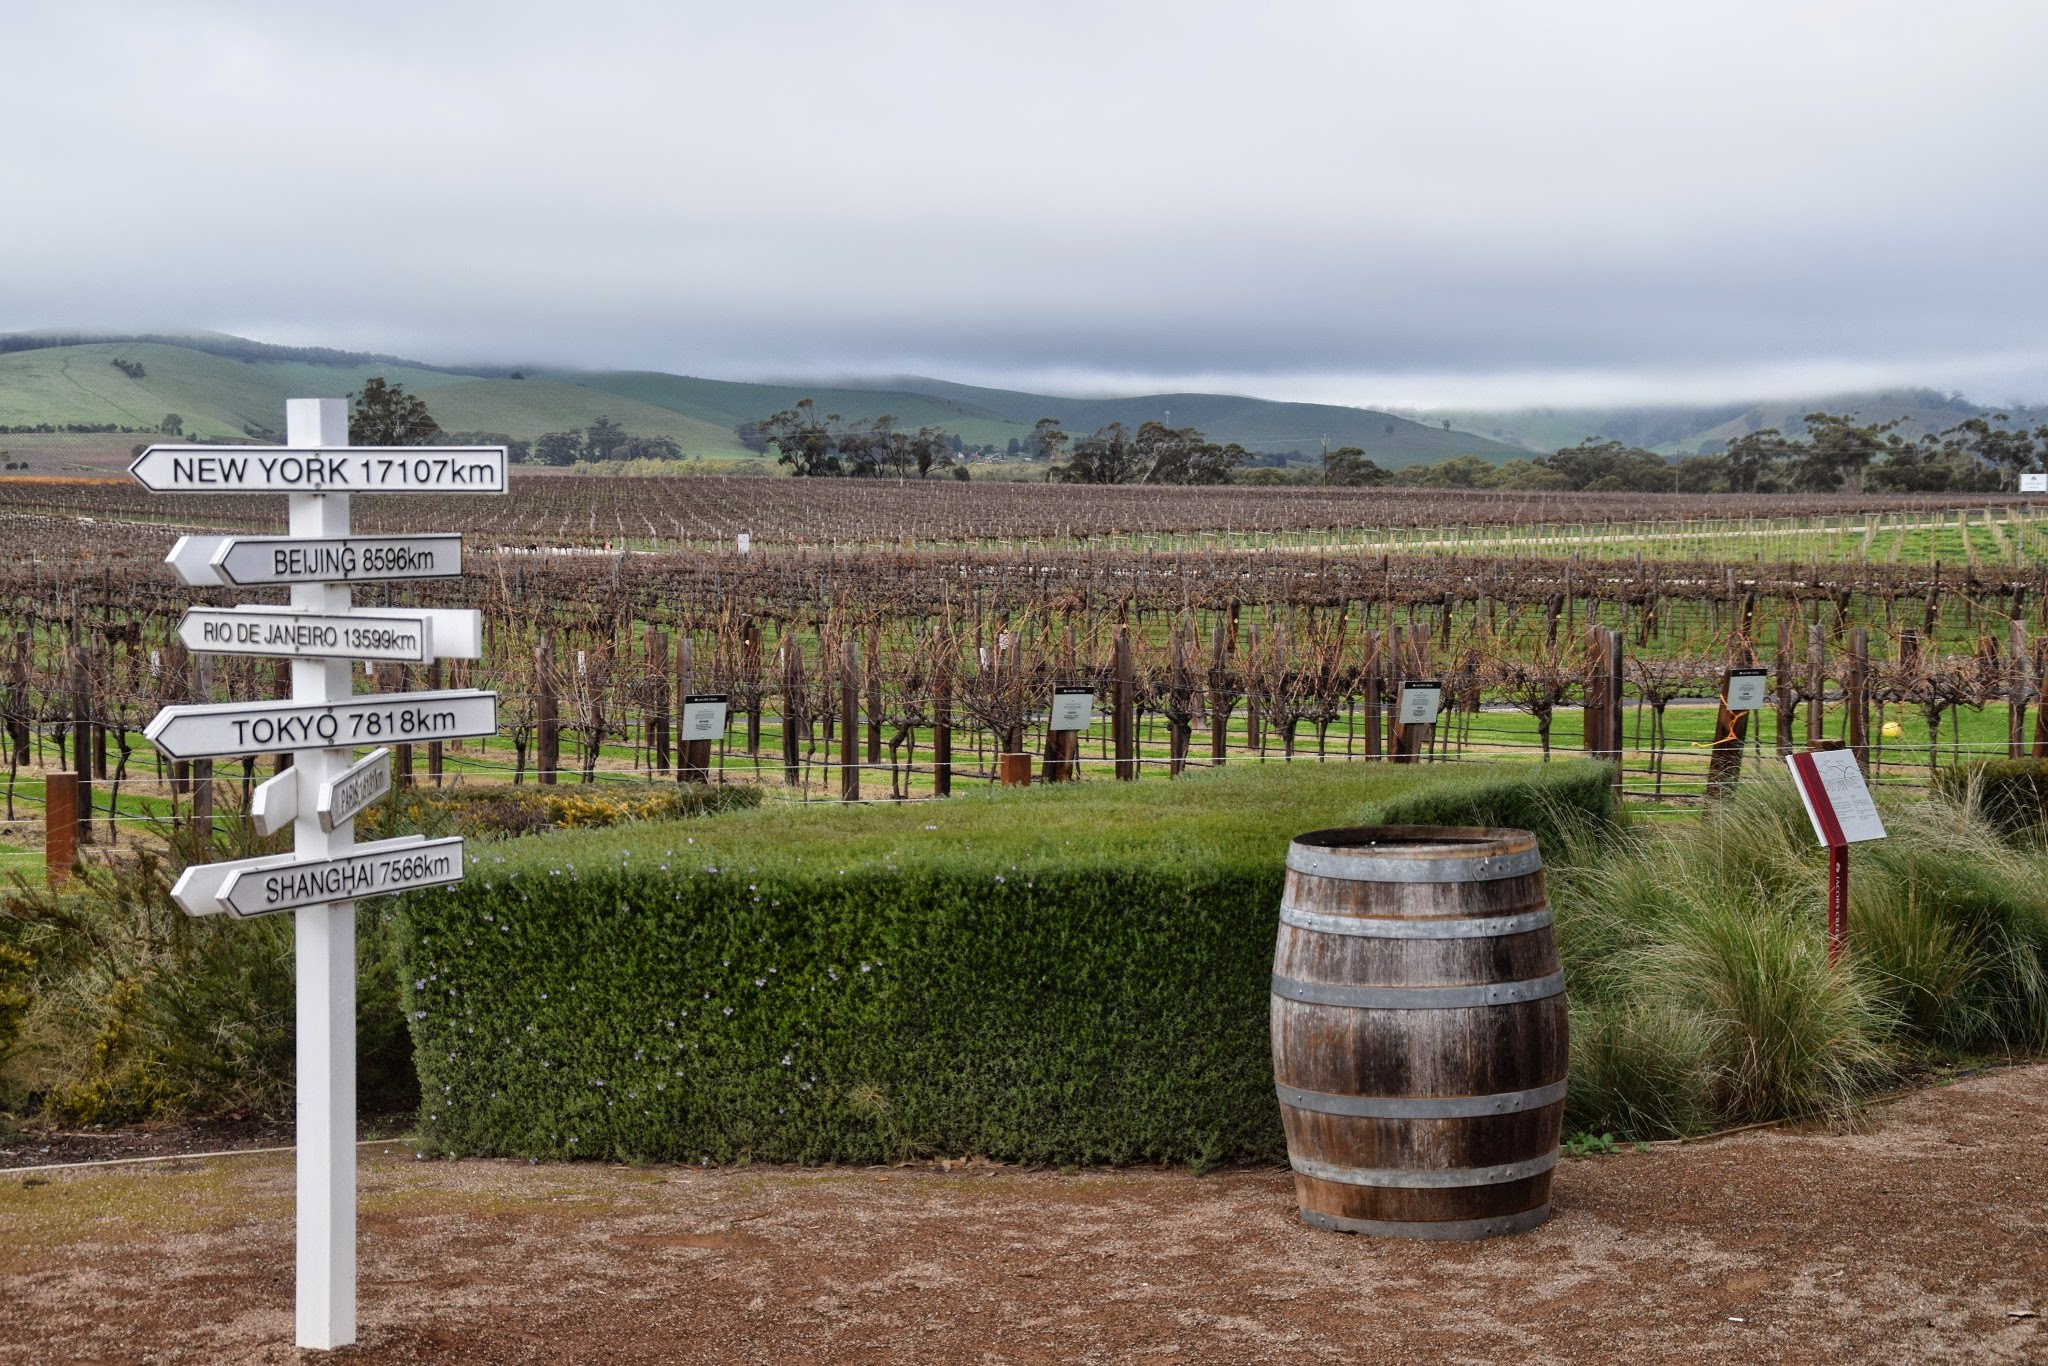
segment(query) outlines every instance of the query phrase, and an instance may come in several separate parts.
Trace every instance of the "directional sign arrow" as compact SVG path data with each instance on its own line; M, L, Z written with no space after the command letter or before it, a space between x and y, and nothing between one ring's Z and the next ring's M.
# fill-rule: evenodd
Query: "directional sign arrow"
M316 801L316 811L321 830L330 833L390 791L392 772L390 748L379 748L320 787Z
M222 537L210 567L221 582L238 585L376 582L458 577L463 573L462 536L458 533L437 534L317 538L275 537Z
M306 538L283 536L254 537L191 535L180 537L165 559L184 583L195 586L378 582L458 577L463 573L462 538L458 532L418 535Z
M203 535L185 535L179 537L165 559L174 570L183 584L194 586L218 586L224 582L213 564L214 558L233 538Z
M291 866L299 857L291 852L254 858L188 866L174 883L170 894L175 904L188 915L195 917L226 913L229 909L220 899L226 885L237 873ZM425 843L425 836L409 835L382 842L387 847Z
M130 472L143 485L157 492L240 493L397 493L418 492L503 494L506 490L508 454L505 446L343 447L212 446L177 444L150 446L131 463Z
M258 835L267 838L289 827L297 816L300 773L294 768L288 768L257 786L251 794L248 813Z
M464 876L463 840L460 836L423 841L414 836L363 844L335 854L264 867L239 869L224 883L217 900L230 914L244 918L457 882Z
M497 728L497 693L479 690L459 689L358 697L338 702L253 701L217 704L182 704L164 707L144 730L145 737L169 759L231 757L306 749L343 748L376 744L413 743L493 735Z
M195 652L298 658L338 658L419 663L436 658L431 623L423 612L398 610L321 613L270 607L190 607L177 628L180 641Z

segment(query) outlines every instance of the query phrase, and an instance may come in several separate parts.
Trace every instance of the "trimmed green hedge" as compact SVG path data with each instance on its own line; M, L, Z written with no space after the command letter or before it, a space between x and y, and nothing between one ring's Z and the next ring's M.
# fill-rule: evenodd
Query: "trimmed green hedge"
M1310 828L1367 823L1511 824L1552 832L1560 810L1608 813L1607 769L1579 762L1535 767L1248 765L1168 783L1097 783L887 808L774 808L695 821L546 836L478 851L465 884L407 898L401 917L403 987L418 1055L424 1132L452 1152L665 1160L883 1161L921 1154L978 1154L1045 1164L1274 1158L1284 1150L1271 1084L1266 1000L1286 840Z

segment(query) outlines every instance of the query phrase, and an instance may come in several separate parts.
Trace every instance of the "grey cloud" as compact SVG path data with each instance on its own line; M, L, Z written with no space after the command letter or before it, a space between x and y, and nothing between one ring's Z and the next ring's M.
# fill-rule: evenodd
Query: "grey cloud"
M460 358L511 358L741 374L930 371L994 381L1055 377L1079 386L1216 382L1343 401L1544 392L1563 402L1832 376L1999 387L1983 397L2048 397L2048 248L2040 231L2048 185L2038 146L2048 95L2034 68L2048 25L2039 5L1523 4L782 5L79 5L37 7L0 19L23 62L10 94L36 133L0 144L0 326L179 323Z

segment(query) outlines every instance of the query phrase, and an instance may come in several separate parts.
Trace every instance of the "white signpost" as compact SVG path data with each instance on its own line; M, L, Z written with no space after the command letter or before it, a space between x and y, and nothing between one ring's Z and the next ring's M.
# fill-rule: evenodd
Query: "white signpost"
M1055 732L1076 731L1085 732L1093 725L1093 690L1085 687L1055 688L1048 723L1049 729Z
M354 846L352 817L390 786L388 748L351 765L351 748L488 735L496 730L496 694L455 689L355 698L352 661L477 658L480 636L476 613L426 610L352 612L349 583L457 576L462 568L459 535L351 537L350 493L504 493L508 484L505 447L352 448L347 445L348 406L340 399L292 399L288 403L286 446L150 446L130 466L139 483L160 492L289 494L289 537L186 537L168 559L189 584L290 584L290 607L193 608L180 634L195 651L289 657L293 682L292 699L165 707L144 731L160 752L175 760L291 751L293 766L257 789L251 814L261 830L294 829L293 854L187 868L171 895L188 914L251 916L294 910L297 1001L296 1342L301 1348L334 1349L355 1341L355 898L455 882L465 866L461 839L404 838Z
M301 583L386 582L460 576L462 572L462 536L457 533L444 534L303 539L288 537L181 536L165 559L184 583L193 586L252 586Z
M2048 473L2036 472L2019 474L2019 491L2023 493L2048 493Z

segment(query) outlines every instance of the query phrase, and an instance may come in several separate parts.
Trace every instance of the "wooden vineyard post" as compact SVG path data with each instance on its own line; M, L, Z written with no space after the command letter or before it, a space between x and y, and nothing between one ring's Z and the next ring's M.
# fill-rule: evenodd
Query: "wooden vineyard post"
M795 787L802 781L802 744L808 724L802 703L805 693L802 640L799 635L785 626L780 638L782 719L781 730L781 750L786 786Z
M880 626L870 628L867 653L868 665L865 675L865 700L866 764L878 770L881 764L883 721L882 660Z
M1589 756L1612 765L1611 785L1619 796L1623 782L1622 765L1625 714L1622 705L1622 643L1620 630L1593 624L1586 629L1588 668L1583 723L1584 747Z
M711 739L690 738L687 732L677 745L677 781L700 784L709 783L712 748ZM676 694L686 708L695 688L694 647L689 631L680 632L676 647Z
M645 724L651 776L664 778L669 773L672 758L670 744L669 644L666 632L651 629L647 636L647 675L648 695Z
M1844 676L1845 727L1847 744L1855 756L1858 766L1867 775L1869 771L1868 644L1868 628L1856 627L1849 631L1849 656Z
M2048 758L2048 702L2036 705L2034 736L2030 757L2039 758ZM2048 681L2048 637L2034 644L2032 674L2038 685Z
M213 808L214 804L213 760L209 758L194 758L189 761L189 778L191 794L191 818L201 843L210 843L214 834ZM195 654L192 661L194 696L200 704L210 703L213 699L214 669L212 655Z
M759 622L748 618L743 633L743 648L742 663L749 690L749 703L747 711L746 744L748 756L757 760L760 753L762 723L760 699L763 693L761 674L763 639Z
M1363 698L1362 703L1365 714L1364 741L1365 757L1370 760L1382 758L1382 676L1384 669L1380 632L1369 630L1364 632Z
M272 689L280 695L287 693L291 685L291 665L289 660L275 660L273 664ZM293 757L289 750L281 750L272 755L272 773L281 772L292 765Z
M1427 624L1411 624L1409 631L1409 648L1406 661L1410 678L1419 680L1432 677L1434 672L1431 634ZM1402 751L1405 762L1419 762L1429 754L1435 738L1436 723L1409 723L1402 727Z
M1618 802L1623 793L1623 766L1625 731L1625 714L1623 695L1625 674L1623 637L1619 630L1610 628L1607 633L1605 669L1608 698L1608 749L1613 761L1612 789Z
M1818 623L1808 625L1807 658L1807 688L1806 742L1809 748L1819 743L1824 738L1824 696L1826 680L1825 661L1825 643L1823 629Z
M1115 777L1123 782L1137 780L1139 769L1134 707L1135 689L1131 640L1128 627L1119 627L1114 642L1113 719L1112 731L1115 754Z
M1388 753L1393 762L1403 764L1419 763L1428 750L1435 724L1406 722L1401 717L1401 697L1408 682L1425 679L1429 673L1430 641L1428 627L1412 623L1405 627L1392 628L1389 633L1391 648L1389 652L1389 689L1393 706L1388 715Z
M1260 701L1260 630L1255 622L1247 628L1247 642L1244 697L1246 720L1246 748L1262 755L1263 747Z
M1040 780L1046 782L1077 781L1078 775L1079 731L1058 729L1049 715L1046 731ZM1076 650L1073 630L1069 626L1064 633L1059 664L1055 677L1055 692L1062 682L1074 680L1076 668Z
M376 666L373 677L380 693L400 693L408 690L403 666L392 664L381 664ZM395 787L409 790L413 785L413 752L411 744L394 746L393 770Z
M933 702L933 792L935 797L950 797L953 772L952 747L952 718L955 659L951 636L948 632L940 649L934 682Z
M91 747L92 727L92 696L89 675L82 650L74 644L69 653L71 678L72 726L72 762L77 781L76 803L78 840L82 844L92 843L92 784L93 772Z
M16 633L4 699L0 697L0 719L5 721L5 737L11 766L18 768L27 766L30 762L32 733L30 722L28 653L30 640L27 630Z
M427 751L428 776L432 785L437 788L443 786L445 753L443 740L428 741ZM441 660L436 659L427 666L427 688L431 691L440 691L442 687L443 671Z
M1192 622L1175 628L1170 640L1170 683L1172 699L1172 714L1170 718L1170 776L1180 777L1186 769L1191 740L1192 712L1195 705L1195 687L1188 657L1192 644Z
M842 642L840 669L840 777L841 799L845 801L859 801L861 796L859 758L859 657L857 643L850 639Z
M1211 643L1211 662L1209 686L1209 714L1211 762L1214 767L1223 767L1227 759L1228 728L1231 706L1226 703L1228 675L1227 631L1220 623L1214 628Z
M685 699L696 690L696 649L690 645L690 631L683 629L676 634L676 706L686 707ZM678 731L676 742L676 782L690 782L690 741L682 738L682 731ZM662 668L667 671L671 659L665 651L662 655Z
M1795 712L1794 689L1791 671L1790 626L1781 620L1777 626L1776 666L1774 673L1777 685L1775 739L1776 751L1781 758L1793 753L1792 738L1793 717Z
M75 773L52 771L45 776L45 856L47 885L54 890L68 881L77 858L80 815L78 800L81 782Z
M560 764L560 726L553 641L545 640L535 648L534 684L535 688L536 748L536 782L551 786L557 783Z
M1720 698L1713 740L1710 747L1707 792L1709 798L1730 795L1739 780L1743 753L1751 711L1747 709L1731 709L1729 704L1735 669L1753 667L1754 652L1746 641L1739 641L1732 650L1730 666L1723 673L1720 685Z
M2008 757L2015 760L2024 757L2026 750L2025 724L2027 707L2035 693L2026 628L2022 619L2015 617L2008 622L2008 674L2007 685L2008 715Z
M1582 711L1582 750L1591 758L1598 759L1604 747L1602 741L1605 731L1603 712L1606 696L1602 678L1604 658L1599 626L1590 625L1585 628L1586 669L1584 699Z

